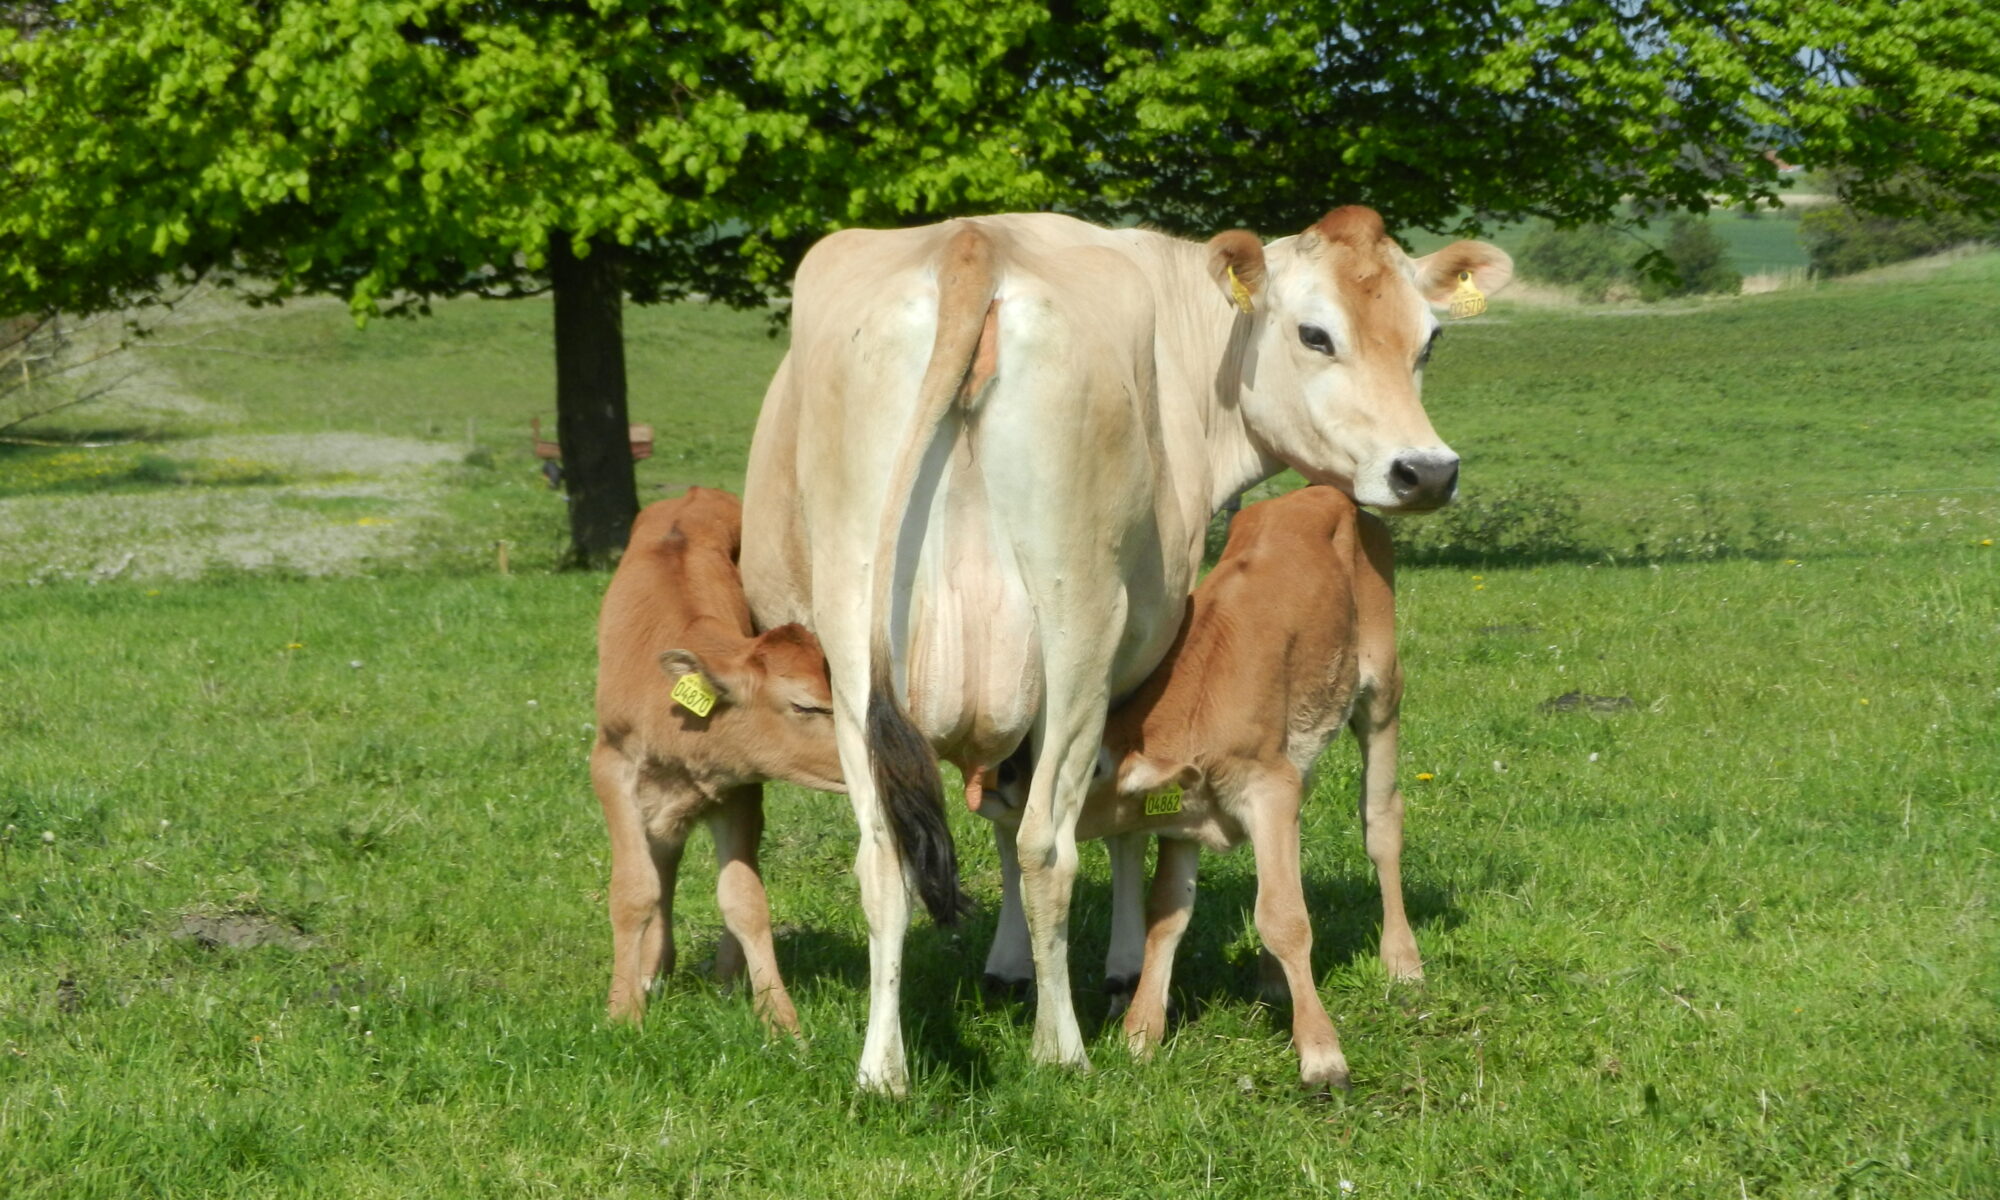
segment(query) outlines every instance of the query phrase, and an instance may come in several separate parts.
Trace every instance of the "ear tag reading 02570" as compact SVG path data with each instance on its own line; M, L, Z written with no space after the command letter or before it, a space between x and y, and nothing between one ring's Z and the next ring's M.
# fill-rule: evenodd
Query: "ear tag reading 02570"
M1485 311L1487 306L1486 298L1473 281L1470 271L1460 271L1458 275L1458 286L1451 299L1449 311L1453 318L1467 318L1479 315Z
M697 672L691 672L681 676L674 685L670 694L672 699L699 717L707 717L716 705L717 694L704 676Z
M1183 806L1183 788L1177 784L1169 786L1147 794L1144 799L1144 815L1149 816L1159 816L1179 813Z

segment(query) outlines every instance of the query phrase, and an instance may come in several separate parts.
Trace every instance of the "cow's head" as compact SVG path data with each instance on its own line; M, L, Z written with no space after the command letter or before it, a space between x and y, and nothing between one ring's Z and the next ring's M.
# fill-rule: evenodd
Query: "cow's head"
M1447 306L1463 281L1490 295L1513 275L1510 256L1486 242L1461 241L1414 261L1386 233L1378 214L1364 207L1345 207L1329 213L1304 233L1263 246L1246 231L1225 232L1209 242L1210 270L1230 301L1254 315L1253 339L1244 356L1242 399L1245 420L1260 449L1317 482L1335 485L1360 502L1391 510L1424 511L1448 504L1456 493L1459 458L1433 430L1420 399L1422 372L1440 328L1431 306Z
M700 673L716 696L708 716L709 729L723 738L747 775L782 779L822 790L845 790L831 719L832 697L824 654L815 636L801 625L789 624L771 630L727 652L700 654L684 649L666 650L658 659L670 687L689 673Z

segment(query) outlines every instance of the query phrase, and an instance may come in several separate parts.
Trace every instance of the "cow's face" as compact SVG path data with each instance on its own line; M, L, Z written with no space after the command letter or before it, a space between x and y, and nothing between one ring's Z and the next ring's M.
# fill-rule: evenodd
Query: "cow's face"
M1447 505L1457 493L1458 457L1435 433L1421 403L1422 372L1440 328L1431 306L1448 304L1461 284L1461 274L1486 295L1504 286L1513 272L1510 258L1487 243L1463 241L1414 261L1387 235L1374 211L1352 207L1335 210L1302 234L1262 247L1249 235L1234 231L1211 241L1211 266L1226 294L1255 313L1254 337L1243 364L1243 406L1252 433L1266 451L1315 481L1339 487L1360 502L1390 510L1423 511Z
M745 776L776 778L823 790L845 790L831 719L832 698L824 655L816 637L802 626L791 624L774 628L732 652L702 655L683 649L667 650L659 659L669 687L687 673L700 672L716 695L715 705L708 715L709 730L727 740L728 753L738 757Z

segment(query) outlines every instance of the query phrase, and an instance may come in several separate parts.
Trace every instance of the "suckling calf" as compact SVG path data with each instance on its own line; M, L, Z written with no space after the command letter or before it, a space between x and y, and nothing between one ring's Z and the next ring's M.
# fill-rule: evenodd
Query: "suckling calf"
M1235 518L1221 561L1194 592L1186 619L1168 656L1137 693L1110 714L1097 774L1077 827L1078 839L1113 837L1115 906L1111 970L1135 957L1127 944L1141 924L1133 918L1143 835L1160 837L1157 867L1145 904L1142 967L1124 1023L1130 1048L1144 1056L1163 1038L1173 958L1193 905L1199 848L1230 849L1247 839L1254 848L1258 885L1254 922L1266 948L1282 968L1292 1001L1294 1038L1305 1083L1345 1086L1348 1069L1310 967L1311 931L1300 870L1300 807L1314 764L1344 723L1355 731L1363 756L1361 811L1366 849L1378 873L1383 905L1382 961L1395 978L1420 978L1421 964L1403 904L1400 877L1403 801L1395 782L1397 723L1402 684L1394 636L1393 551L1386 526L1335 488L1314 486L1249 506ZM979 772L969 772L969 805L996 822L1004 876L1003 913L987 971L1003 979L1019 979L1032 970L1018 897L1012 827L1020 820L1019 786L982 787Z
M831 697L823 654L812 632L787 624L755 636L738 571L742 507L730 493L692 487L684 496L650 505L636 517L627 551L604 596L598 631L597 740L591 758L592 781L605 813L613 853L609 909L615 943L609 1010L613 1018L640 1020L651 982L673 967L672 899L684 842L697 820L709 824L718 858L718 899L727 932L716 954L717 974L728 980L747 970L757 1012L769 1026L796 1033L798 1022L775 962L766 894L758 869L763 781L776 778L827 791L844 791L830 717Z

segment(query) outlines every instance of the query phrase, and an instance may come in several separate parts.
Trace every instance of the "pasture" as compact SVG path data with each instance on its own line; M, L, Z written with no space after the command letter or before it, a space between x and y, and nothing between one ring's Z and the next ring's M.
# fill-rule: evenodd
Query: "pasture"
M867 965L845 800L772 786L765 856L781 960L809 1040L776 1043L698 971L720 928L700 846L682 871L681 966L640 1032L605 1026L607 845L587 781L594 615L604 576L551 573L562 517L526 451L526 422L552 395L545 304L445 304L433 321L355 329L337 306L198 316L126 399L66 428L146 440L98 450L0 446L0 1193L11 1197L524 1195L1971 1196L2000 1194L2000 545L2000 255L1898 276L1640 311L1509 306L1449 330L1426 383L1433 421L1465 459L1465 505L1400 529L1408 898L1429 979L1391 986L1375 961L1376 891L1354 820L1355 752L1337 743L1305 811L1306 874L1322 988L1356 1078L1347 1095L1301 1094L1282 1016L1257 996L1249 855L1209 859L1175 983L1184 1019L1155 1062L1135 1065L1107 1025L1083 1077L1031 1065L1027 1011L978 987L999 884L986 824L952 814L978 916L956 933L917 923L905 991L915 1090L901 1105L854 1095ZM738 487L760 390L782 350L759 317L690 307L629 312L634 417L660 430L641 494L693 482ZM1097 980L1108 911L1102 851L1087 850L1074 923L1079 984Z

